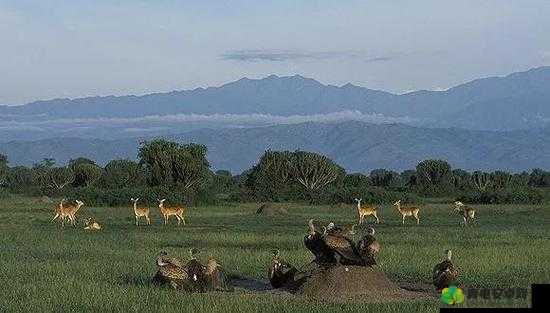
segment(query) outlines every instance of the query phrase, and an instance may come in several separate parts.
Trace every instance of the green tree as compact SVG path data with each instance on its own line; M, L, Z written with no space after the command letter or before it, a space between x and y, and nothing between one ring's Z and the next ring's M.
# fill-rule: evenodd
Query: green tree
M23 192L28 191L31 187L35 185L35 181L33 179L33 172L30 168L23 166L17 166L9 169L7 173L6 178L7 185L12 191L20 193Z
M417 174L415 170L406 170L401 173L401 180L405 186L410 187L416 186L417 184Z
M5 186L7 183L8 163L8 159L6 155L0 154L0 187Z
M495 189L504 189L512 186L513 180L513 175L509 173L502 171L496 171L492 173L491 174L492 187Z
M345 170L326 156L311 152L301 151L298 150L292 153L290 173L291 177L306 190L307 195L313 202L313 193L334 182L338 179L343 178L345 174Z
M251 190L252 190L257 200L261 200L280 201L289 190L291 186L290 175L292 153L288 151L273 151L267 150L262 156L257 165L247 174L246 186Z
M68 168L73 172L74 178L72 185L75 187L86 187L91 185L101 177L102 173L102 168L98 166L95 162L89 159L85 158L78 158L69 161Z
M450 186L451 172L451 166L445 160L426 160L421 162L416 166L417 178L417 183L421 190L422 191L429 194L439 194L447 192Z
M550 172L545 171L541 169L533 169L529 175L529 180L528 184L531 186L538 187L549 187L550 185Z
M105 187L116 188L141 186L145 184L145 173L141 166L138 163L131 160L122 159L120 160L113 160L106 164L101 181L101 186Z
M399 173L392 171L384 169L376 169L371 171L369 177L372 185L382 187L395 187L400 186L402 182Z
M181 145L177 143L160 139L144 143L140 148L139 153L140 163L146 168L149 175L149 184L153 186L172 185L182 186L185 189L198 188L203 183L210 173L209 168L209 164L206 158L207 149L204 145L192 144L194 143Z
M474 171L471 176L471 184L474 188L475 189L480 192L484 192L488 190L492 187L492 178L490 174L482 171Z

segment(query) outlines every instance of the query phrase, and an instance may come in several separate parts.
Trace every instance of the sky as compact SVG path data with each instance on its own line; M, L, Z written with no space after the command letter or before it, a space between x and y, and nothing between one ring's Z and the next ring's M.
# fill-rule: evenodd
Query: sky
M84 96L142 94L220 85L243 77L260 78L273 74L282 76L298 74L327 84L340 85L348 83L398 93L422 89L441 90L481 77L498 76L550 64L550 1L468 0L455 1L435 0L326 1L318 0L290 1L285 0L271 1L244 0L224 1L129 1L100 1L0 0L0 104L21 104L41 99L86 97Z

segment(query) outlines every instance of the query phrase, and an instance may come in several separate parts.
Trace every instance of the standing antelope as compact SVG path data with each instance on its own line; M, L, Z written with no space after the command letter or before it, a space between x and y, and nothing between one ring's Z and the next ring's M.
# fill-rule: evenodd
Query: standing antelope
M137 227L139 224L139 218L144 216L147 222L147 225L150 225L150 221L149 212L150 212L149 208L145 207L138 207L137 204L138 200L139 202L139 198L134 199L134 198L129 199L133 202L133 206L135 215L135 222Z
M81 201L75 199L76 205L72 204L70 204L66 206L62 205L65 199L63 199L56 210L56 214L52 220L53 222L56 218L60 217L62 221L62 227L64 227L65 218L68 218L72 225L76 227L76 215L77 211L85 204Z
M183 221L184 226L186 223L184 217L185 208L176 206L174 207L166 207L165 208L164 203L166 199L160 199L162 200L157 199L159 202L159 206L160 211L164 218L164 224L166 225L170 216L175 216L178 220L178 226Z
M465 226L467 226L469 222L470 222L474 221L475 213L475 209L471 207L466 205L459 201L455 201L454 203L455 207L455 211L463 217L464 225Z
M63 214L63 204L66 200L67 199L63 198L55 209L55 215L51 221L52 222L56 220L59 216L62 220L62 226L64 226L64 223L65 217Z
M379 219L377 215L377 208L374 206L363 206L362 208L361 203L362 199L354 199L357 203L357 208L359 219L359 220L358 224L362 224L365 217L367 217L371 215L375 217L376 221L376 223L379 223Z
M401 207L401 200L397 200L393 205L397 207L397 210L401 213L402 217L402 222L404 226L404 221L406 216L413 216L417 221L417 226L419 223L419 216L418 216L420 209L419 207Z

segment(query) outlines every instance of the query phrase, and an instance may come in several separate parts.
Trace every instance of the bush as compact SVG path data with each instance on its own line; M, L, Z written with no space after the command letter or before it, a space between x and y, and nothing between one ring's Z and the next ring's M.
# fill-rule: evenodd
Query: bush
M487 204L541 204L544 199L544 195L540 190L533 188L519 188L515 189L504 189L496 191L472 192L463 195L458 199L461 201L470 203Z
M196 195L187 193L180 190L175 190L165 187L134 187L115 189L103 189L95 187L86 187L82 188L77 188L67 191L71 199L78 199L85 202L88 206L130 206L130 198L140 197L140 202L151 207L158 205L157 199L167 199L168 204L196 205L195 201Z
M323 202L328 203L355 203L354 198L363 198L363 203L376 204L392 204L396 201L401 199L404 203L421 203L421 200L419 196L413 193L398 191L393 191L374 186L370 186L359 190L352 188L335 188L328 192L326 197Z

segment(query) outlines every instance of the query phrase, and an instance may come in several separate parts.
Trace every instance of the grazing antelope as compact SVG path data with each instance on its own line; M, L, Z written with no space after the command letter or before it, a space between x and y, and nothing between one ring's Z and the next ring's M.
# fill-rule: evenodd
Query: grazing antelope
M454 203L455 207L455 212L459 213L463 218L464 224L464 226L467 226L469 222L470 222L474 221L475 213L475 209L471 207L466 205L459 201L455 201Z
M401 207L401 200L398 200L393 204L401 214L402 216L402 222L404 226L404 221L406 216L413 216L417 221L417 226L419 223L419 216L418 216L420 209L419 207Z
M84 229L94 231L101 230L102 227L101 226L94 218L88 218L85 223L85 225Z
M139 218L144 216L147 222L147 225L150 225L150 221L149 212L150 212L149 208L143 207L138 207L137 204L138 200L139 202L139 198L134 199L134 198L129 199L133 202L133 206L135 215L135 222L137 227L139 224Z
M166 199L157 200L159 201L159 206L160 211L164 218L164 224L166 225L170 216L175 216L178 220L178 224L179 226L182 221L185 226L186 223L184 218L185 208L183 207L166 207L165 208L164 203Z
M72 204L70 204L66 206L62 205L65 199L63 199L56 210L56 214L52 220L53 222L56 218L60 217L62 221L62 227L64 227L65 218L68 218L72 225L76 227L76 215L77 211L85 204L81 201L75 199L76 205Z
M363 206L362 208L361 203L362 199L354 199L357 203L357 208L359 219L359 220L358 224L362 224L364 218L369 216L371 215L375 217L376 221L376 223L379 223L379 219L377 215L377 208L374 206Z

